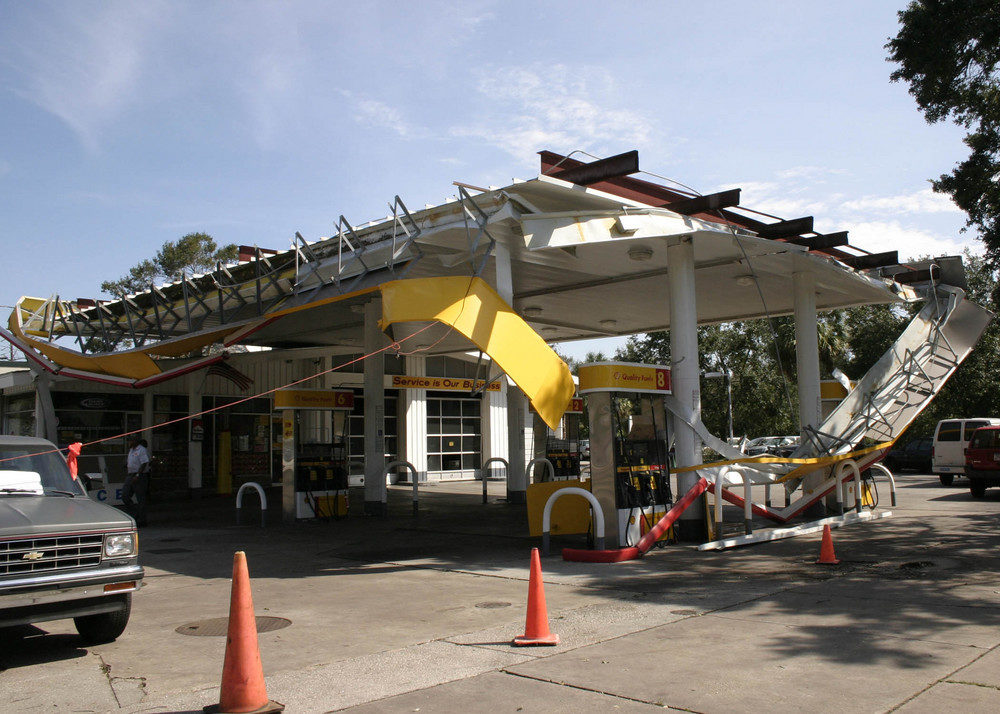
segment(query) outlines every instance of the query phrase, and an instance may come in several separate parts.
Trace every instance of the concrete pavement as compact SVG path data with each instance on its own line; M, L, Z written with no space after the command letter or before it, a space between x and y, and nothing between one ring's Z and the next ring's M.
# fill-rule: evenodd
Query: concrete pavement
M257 614L291 621L259 636L269 695L295 712L356 711L640 711L666 707L691 711L939 711L946 706L968 711L1000 711L1000 488L975 501L961 484L944 489L931 477L903 475L893 519L833 531L840 566L815 566L820 543L812 536L713 554L678 545L654 551L641 560L614 565L568 564L555 555L543 559L550 626L563 640L554 648L512 648L508 641L523 630L530 546L520 514L499 500L504 485L492 483L492 503L479 504L478 484L446 484L421 490L422 517L411 518L406 489L391 489L391 517L261 528L232 526L231 505L210 499L179 514L160 509L140 538L148 585L135 597L130 628L115 644L82 648L70 622L45 623L2 633L0 700L20 711L198 711L217 700L225 637L179 634L227 614L232 551L243 548L248 554Z

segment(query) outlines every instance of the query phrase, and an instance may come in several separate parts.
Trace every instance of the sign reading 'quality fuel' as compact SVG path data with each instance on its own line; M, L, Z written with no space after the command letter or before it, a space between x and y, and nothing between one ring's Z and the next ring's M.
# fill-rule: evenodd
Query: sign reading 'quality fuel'
M583 365L579 368L579 390L581 394L592 392L626 392L671 394L670 368L660 366L626 363L616 363L608 362Z

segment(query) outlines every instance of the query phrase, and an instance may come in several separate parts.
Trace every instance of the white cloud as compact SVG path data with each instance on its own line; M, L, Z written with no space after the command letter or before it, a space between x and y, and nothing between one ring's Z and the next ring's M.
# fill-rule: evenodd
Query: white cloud
M789 219L801 216L814 216L816 230L823 233L848 230L851 245L873 252L898 250L901 260L924 255L960 254L967 248L981 253L982 247L972 234L961 233L963 215L947 196L935 193L929 187L887 196L870 195L854 198L840 190L831 192L824 178L830 173L814 167L800 167L779 172L770 180L729 184L713 191L741 187L741 205L781 219Z
M365 125L388 129L402 138L411 138L423 132L405 120L403 114L397 109L381 101L357 95L347 90L342 90L341 94L352 102L355 122Z
M782 179L820 179L827 176L840 175L847 173L842 169L835 169L813 166L799 166L782 170L777 172L777 176Z
M147 40L155 26L161 22L168 8L159 1L116 5L62 5L57 13L50 13L38 18L36 27L20 42L11 42L3 51L4 60L20 70L22 82L13 90L62 120L77 136L83 146L94 154L98 151L102 132L135 98L135 92L146 57Z
M884 213L961 213L961 211L947 195L935 192L928 187L911 193L893 196L866 196L858 199L845 202L840 206L843 210L856 211L870 211Z
M557 65L544 67L510 67L480 73L477 89L488 109L487 115L467 125L451 127L451 136L479 139L502 149L521 161L532 162L539 148L550 147L557 150L586 149L600 153L607 147L637 146L647 142L653 132L653 123L639 112L618 108L615 97L617 91L614 79L606 71L593 68Z
M771 215L786 219L808 215L823 214L830 208L828 202L816 198L824 192L812 191L806 184L797 183L793 185L777 181L747 182L725 185L720 190L735 188L741 188L740 200L741 205Z
M843 229L849 230L851 243L873 252L879 252L897 250L901 260L911 259L920 256L960 255L967 248L977 252L982 252L982 244L967 238L938 234L922 229L904 225L898 221L863 221L843 223Z

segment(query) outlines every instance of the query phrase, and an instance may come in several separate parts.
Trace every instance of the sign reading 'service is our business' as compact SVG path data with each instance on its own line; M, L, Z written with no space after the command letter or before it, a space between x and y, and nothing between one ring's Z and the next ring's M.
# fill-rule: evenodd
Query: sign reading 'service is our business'
M454 390L470 392L474 389L483 389L484 380L474 380L470 378L424 377L396 375L392 377L392 387L402 389ZM501 386L499 381L493 381L486 387L486 391L500 391Z
M580 366L578 374L579 380L579 393L584 394L590 392L621 392L671 394L671 373L669 368L663 366L612 362L603 362Z

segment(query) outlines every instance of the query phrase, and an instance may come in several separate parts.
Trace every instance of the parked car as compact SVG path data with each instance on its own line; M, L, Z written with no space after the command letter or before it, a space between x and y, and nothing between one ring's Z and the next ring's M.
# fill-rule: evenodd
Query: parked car
M745 453L749 456L776 455L785 456L795 450L798 446L799 436L767 436L765 437L758 437L748 442L746 446Z
M965 471L970 483L970 492L973 497L980 498L984 497L987 486L1000 486L1000 426L989 426L979 428L973 433L968 446L964 451L965 461Z
M892 471L914 470L923 473L931 473L932 469L931 461L933 449L933 439L929 437L923 437L910 440L905 446L890 450L882 462Z
M579 441L580 457L583 460L590 460L590 444L589 439L584 439Z
M790 457L794 451L798 449L800 442L800 437L796 436L792 437L784 437L778 445L772 449L772 453L777 456L784 458Z
M982 426L1000 425L1000 419L992 418L969 418L967 419L950 419L939 421L935 430L932 454L932 472L938 476L942 485L951 486L956 475L965 475L965 459L964 450L968 445L974 431Z
M72 618L80 635L89 643L113 641L124 631L131 611L131 594L141 586L144 570L138 563L136 526L133 520L119 510L89 499L79 479L72 478L66 462L50 441L28 437L0 436L0 627Z

